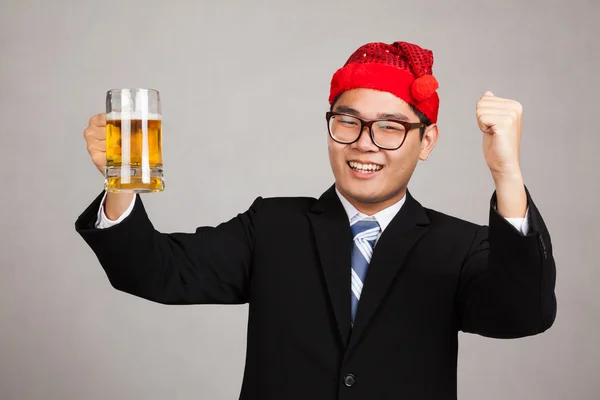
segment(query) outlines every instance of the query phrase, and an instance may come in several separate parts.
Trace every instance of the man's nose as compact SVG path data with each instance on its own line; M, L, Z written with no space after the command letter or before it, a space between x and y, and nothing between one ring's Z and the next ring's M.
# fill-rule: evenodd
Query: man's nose
M364 126L357 141L354 144L355 148L361 151L376 151L379 149L372 141L369 127Z

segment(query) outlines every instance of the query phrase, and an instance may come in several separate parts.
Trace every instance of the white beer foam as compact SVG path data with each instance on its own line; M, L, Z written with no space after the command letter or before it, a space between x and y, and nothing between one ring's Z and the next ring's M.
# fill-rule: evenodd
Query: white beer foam
M123 117L127 119L135 119L140 120L144 119L151 120L161 120L161 115L154 113L148 113L144 114L140 111L130 112L122 112L112 111L106 115L106 120L121 120Z

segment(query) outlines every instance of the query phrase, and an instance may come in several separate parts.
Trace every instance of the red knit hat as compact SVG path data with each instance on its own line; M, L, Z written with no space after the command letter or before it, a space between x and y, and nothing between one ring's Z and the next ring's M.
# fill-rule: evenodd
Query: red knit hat
M330 105L343 92L357 88L367 88L389 92L415 107L429 118L433 124L437 121L439 98L436 90L439 86L437 81L432 74L433 52L408 42L395 42L391 45L379 42L364 44L352 54L344 66L335 72L331 81L331 87L329 99Z

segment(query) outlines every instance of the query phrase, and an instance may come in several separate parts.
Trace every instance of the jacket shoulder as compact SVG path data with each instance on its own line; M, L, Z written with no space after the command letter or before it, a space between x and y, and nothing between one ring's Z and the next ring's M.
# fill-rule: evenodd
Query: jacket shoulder
M310 197L266 197L261 199L261 211L268 213L301 213L303 214L311 208L316 203L317 199Z

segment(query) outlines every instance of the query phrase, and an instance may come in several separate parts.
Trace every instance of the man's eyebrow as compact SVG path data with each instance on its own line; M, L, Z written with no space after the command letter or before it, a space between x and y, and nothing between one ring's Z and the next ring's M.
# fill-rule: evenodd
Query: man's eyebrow
M339 105L335 107L335 111L344 113L356 115L356 116L360 116L360 112L357 110L351 107L343 105Z
M408 117L400 113L380 113L376 115L378 119L386 119L399 120L408 121Z
M385 119L402 120L407 121L408 117L400 113L377 113L377 119ZM362 114L359 111L351 107L343 105L339 105L335 107L335 111L359 116Z

